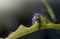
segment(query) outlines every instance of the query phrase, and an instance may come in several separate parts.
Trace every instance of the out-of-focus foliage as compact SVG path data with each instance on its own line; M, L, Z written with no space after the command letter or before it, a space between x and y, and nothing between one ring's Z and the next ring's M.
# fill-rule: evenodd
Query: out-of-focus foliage
M53 21L56 21L55 15L54 14L53 9L52 9L47 1L48 0L42 0L43 3L47 9L48 12Z

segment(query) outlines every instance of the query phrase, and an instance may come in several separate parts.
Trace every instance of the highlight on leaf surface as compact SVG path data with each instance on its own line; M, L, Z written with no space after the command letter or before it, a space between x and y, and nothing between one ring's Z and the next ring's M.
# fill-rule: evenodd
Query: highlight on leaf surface
M29 34L33 32L38 31L38 25L39 25L37 21L30 27L25 27L24 25L20 25L18 29L6 38L7 39L15 39L23 36Z

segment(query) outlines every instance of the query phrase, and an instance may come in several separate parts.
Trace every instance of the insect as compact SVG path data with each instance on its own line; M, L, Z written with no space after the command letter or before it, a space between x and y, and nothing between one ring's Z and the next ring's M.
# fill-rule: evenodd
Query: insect
M41 23L40 13L34 13L32 20L32 24L34 24L36 20L39 24L39 28L38 26L39 30L41 25L40 23Z
M38 13L34 13L32 20L32 24L36 23L34 22L36 21L40 22L40 14Z

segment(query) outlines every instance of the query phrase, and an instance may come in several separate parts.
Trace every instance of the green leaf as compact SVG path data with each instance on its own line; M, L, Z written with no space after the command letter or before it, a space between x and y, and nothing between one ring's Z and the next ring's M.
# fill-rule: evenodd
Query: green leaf
M20 25L20 27L14 32L5 39L15 39L23 36L29 34L33 32L38 31L38 25L39 25L37 21L30 27L25 27L24 25Z

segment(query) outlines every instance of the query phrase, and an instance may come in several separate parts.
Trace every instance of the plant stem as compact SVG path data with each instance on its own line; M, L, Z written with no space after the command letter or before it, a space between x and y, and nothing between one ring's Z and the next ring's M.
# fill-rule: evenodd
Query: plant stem
M45 28L43 25L40 29L42 30L47 29L52 29L60 31L60 24L49 24L45 25Z
M50 6L48 2L46 1L48 0L41 0L42 2L45 6L46 7L49 14L53 21L57 21L56 20L53 10Z
M38 31L38 25L39 25L37 21L32 25L32 26L28 28L29 27L24 27L22 24L16 31L6 38L7 39L15 39L23 36L29 34L33 32Z

